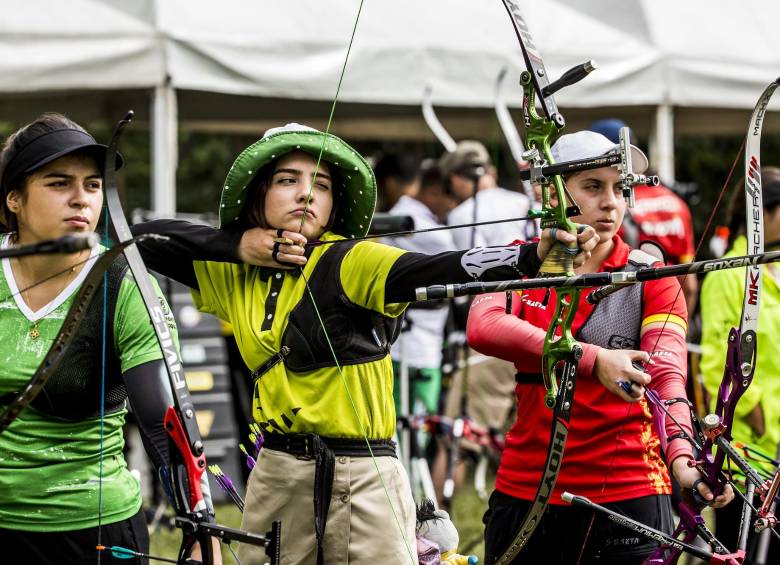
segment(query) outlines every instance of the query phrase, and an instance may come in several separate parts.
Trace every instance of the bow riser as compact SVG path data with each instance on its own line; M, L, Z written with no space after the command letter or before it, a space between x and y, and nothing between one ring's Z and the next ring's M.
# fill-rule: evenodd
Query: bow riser
M553 320L546 333L545 342L549 344L543 363L542 372L544 385L546 389L545 396L545 404L551 409L555 406L557 397L559 393L556 378L556 370L575 350L579 350L580 354L573 359L576 372L576 364L581 356L581 350L572 333L571 329L580 299L581 289L571 288L561 288L556 290L558 299ZM573 377L571 381L573 389ZM564 386L563 381L560 386ZM568 372L564 370L564 374Z

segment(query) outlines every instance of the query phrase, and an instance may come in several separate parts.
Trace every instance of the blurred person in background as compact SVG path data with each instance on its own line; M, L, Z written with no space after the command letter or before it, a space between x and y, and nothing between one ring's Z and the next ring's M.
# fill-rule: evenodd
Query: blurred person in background
M780 441L780 359L776 353L780 340L780 267L775 263L762 265L762 285L757 335L757 358L753 381L737 404L732 431L733 438L759 450L776 460ZM701 369L709 396L715 399L724 373L727 340L731 327L739 327L745 290L745 268L710 272L704 279L700 299L702 322L702 350ZM780 249L780 168L764 166L762 170L762 195L765 249L771 251ZM724 257L746 255L744 178L736 187L729 205L729 231L732 235L731 247ZM735 548L740 521L741 505L734 504L716 511L716 536L729 548ZM772 538L771 557L766 563L776 563L780 558L780 549L776 540ZM776 471L774 466L754 458L749 462L769 473Z
M497 185L497 174L485 146L477 141L465 140L458 143L455 151L446 153L439 159L439 166L449 191L459 200L458 206L449 213L447 223L452 226L495 220L526 217L531 205L527 196L518 192L508 190ZM535 225L527 226L528 220L520 220L516 222L508 222L454 229L452 233L457 249L466 249L479 246L504 245L519 238L525 239L526 229L535 228Z
M377 211L390 211L403 196L415 198L420 190L420 179L419 160L411 155L402 155L390 153L380 156L373 168L378 188L377 199Z
M450 418L469 418L480 427L500 433L504 429L507 419L513 410L514 368L512 364L503 360L476 354L468 348L465 338L465 325L470 300L464 297L453 301L451 331L448 336L448 344L458 344L462 352L460 358L455 354L455 371L450 380L444 408L445 415ZM458 206L448 214L448 225L453 226L496 220L527 217L531 202L525 194L499 187L497 183L497 174L484 145L477 141L465 140L458 143L455 151L444 154L438 161L448 189L459 201ZM505 245L509 242L528 239L528 235L536 233L536 226L532 219L459 228L451 230L457 248ZM455 469L448 470L450 455L445 448L437 453L432 472L434 485L442 503L445 480L453 477L457 486L462 480L465 470L462 458ZM471 442L460 441L460 450L471 455L482 450Z
M445 324L447 319L449 300L412 303L407 309L401 334L391 349L395 376L394 393L396 412L401 415L400 363L405 363L408 371L409 381L409 409L414 412L416 403L422 404L427 415L438 413L442 382L441 366ZM454 199L444 189L441 175L435 162L429 161L419 174L419 190L415 196L403 193L388 213L395 215L407 215L413 217L415 230L421 230L442 227L441 219L454 207ZM385 242L398 248L420 253L435 254L456 250L450 229L399 237L387 238ZM394 159L397 164L402 159Z
M95 545L118 546L148 554L149 542L139 482L129 471L123 453L123 428L129 399L149 457L162 477L171 469L170 441L162 423L173 394L162 359L162 353L145 306L124 259L117 259L108 269L62 362L37 396L0 435L0 544L4 557L16 563L79 564L101 561ZM104 200L102 175L107 150L79 125L59 114L45 114L8 137L0 156L0 181L3 197L1 247L33 244L63 236L95 232ZM4 368L0 380L0 406L10 404L35 374L61 328L76 295L104 248L99 246L73 254L24 256L0 261L0 327L4 333L0 348ZM168 306L154 278L150 278L174 336L176 327ZM118 559L106 553L101 560L107 563L147 563L146 558ZM206 473L200 486L213 517ZM213 556L220 563L218 548Z
M633 208L628 208L620 235L630 246L638 248L644 241L653 241L662 247L667 264L680 264L692 261L695 253L694 234L690 210L686 202L666 186L660 184L656 186L638 185L634 188L635 204ZM619 132L621 128L629 126L622 120L611 118L594 122L587 129L603 135L615 143L619 143ZM694 275L680 278L689 313L692 317L696 307L698 291L698 280ZM634 133L630 130L630 139L636 144Z

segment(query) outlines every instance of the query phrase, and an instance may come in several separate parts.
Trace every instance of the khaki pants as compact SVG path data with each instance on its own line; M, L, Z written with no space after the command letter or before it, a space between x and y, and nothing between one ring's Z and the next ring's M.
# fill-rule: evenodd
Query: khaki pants
M396 458L387 456L375 458L385 486L380 482L374 462L370 457L349 457L337 456L333 488L323 544L325 565L387 563L417 565L415 529L416 525L416 512L406 472ZM261 534L270 531L273 520L281 520L281 565L312 565L316 564L317 548L314 525L313 489L315 464L313 460L300 459L287 453L262 448L257 464L250 475L241 529ZM247 565L255 565L267 562L264 549L241 544L239 551L241 561ZM395 518L388 502L388 494L395 513Z
M516 370L513 364L507 361L478 354L472 352L469 358L469 365L467 389L467 415L479 424L503 430L516 401L514 393L516 383L514 378ZM460 402L462 395L463 369L454 374L452 385L448 393L445 409L446 416L454 418L460 416Z

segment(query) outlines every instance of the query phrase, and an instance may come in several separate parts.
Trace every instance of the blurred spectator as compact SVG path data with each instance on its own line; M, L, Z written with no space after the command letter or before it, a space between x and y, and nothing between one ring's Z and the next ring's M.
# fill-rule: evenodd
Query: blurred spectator
M439 163L448 188L461 203L448 215L448 224L452 226L494 220L526 217L530 208L530 201L526 195L497 186L497 176L485 146L476 141L460 141L456 150L441 157ZM446 398L445 415L451 418L467 417L481 427L496 431L502 430L507 418L514 406L515 370L512 364L504 360L477 355L466 345L464 339L462 343L462 367L454 373ZM451 230L457 249L465 249L475 246L505 245L514 240L531 238L536 232L536 225L533 221L522 220ZM440 449L436 457L432 472L435 488L440 502L446 507L448 502L443 495L445 480L453 478L458 486L463 478L464 469L461 457L454 469L449 469L447 449ZM454 343L458 341L456 336L465 330L465 316L470 300L453 306L455 331L450 334L448 341ZM459 449L478 454L482 448L467 441L460 441Z
M757 334L757 355L754 379L737 404L732 431L733 438L749 445L775 458L780 441L780 404L776 401L780 394L780 358L775 354L780 334L780 268L773 263L761 266L763 276ZM714 399L722 379L726 356L726 346L730 329L739 326L745 292L745 268L712 272L704 278L701 296L702 332L702 352L701 369L708 392ZM765 250L777 250L780 246L780 167L762 167L762 190ZM732 195L729 230L732 235L732 245L725 257L747 254L743 181L738 184ZM728 548L735 547L742 504L733 504L716 511L716 535ZM773 538L770 558L751 562L780 563L780 548ZM767 473L773 473L776 469L766 462L762 463L752 460L751 465L760 467Z
M523 194L505 189L497 186L497 174L484 145L476 141L467 140L459 142L455 151L446 154L440 158L439 163L446 186L461 203L448 215L448 225L456 225L512 218L523 218L527 216L530 206L529 198ZM522 221L499 223L476 227L467 227L451 230L457 249L467 249L477 246L505 245L513 241L527 238L527 229L536 230L533 222Z
M377 211L388 211L405 195L413 198L417 196L420 186L420 174L419 160L410 155L386 154L379 157L374 168L378 189L378 198Z
M638 247L643 241L651 241L660 245L669 264L689 263L694 257L694 236L690 210L687 203L666 186L660 184L654 187L640 185L635 187L635 207L628 208L623 227L619 234L631 247ZM619 130L628 125L619 119L604 119L591 124L588 129L603 135L615 143L619 143ZM696 276L680 277L689 313L694 313L698 292L698 282ZM636 139L632 131L630 137L635 145Z
M437 413L441 387L442 374L441 368L444 327L448 313L448 301L412 303L407 311L405 328L398 340L393 345L391 351L395 376L394 395L397 413L401 414L399 370L402 360L407 364L409 377L409 406L411 410L417 402L423 404L427 413L432 414ZM440 227L442 218L454 207L455 202L452 196L446 193L437 164L429 164L417 177L419 190L415 196L402 192L389 213L396 215L407 215L413 217L416 230ZM409 251L431 254L456 250L450 229L417 234L411 236L387 238L384 242ZM386 156L384 161L403 162L402 157Z

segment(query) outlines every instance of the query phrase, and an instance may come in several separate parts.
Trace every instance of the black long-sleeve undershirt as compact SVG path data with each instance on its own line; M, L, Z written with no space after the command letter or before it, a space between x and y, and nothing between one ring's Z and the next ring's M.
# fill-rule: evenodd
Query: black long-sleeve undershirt
M238 250L242 232L234 229L218 229L181 220L154 220L134 225L131 229L133 235L152 233L168 236L169 241L147 240L138 244L144 261L154 270L192 288L198 288L192 260L239 263ZM434 284L471 282L475 278L464 269L462 258L469 251L454 251L430 255L419 253L404 253L395 263L388 274L385 292L386 303L410 302L415 300L415 288ZM516 262L512 265L500 264L486 270L479 278L486 281L512 279L525 275L532 276L536 274L541 263L536 254L536 243L521 246Z
M191 288L198 289L197 280L192 262L197 260L221 262L242 263L237 254L243 231L227 229L216 229L207 225L197 224L182 220L163 219L136 224L131 227L131 231L134 236L145 234L156 234L168 237L168 241L150 240L143 241L138 244L143 260L150 268Z
M158 473L161 468L172 469L172 455L170 451L171 442L164 426L164 420L168 407L173 405L173 396L164 363L161 359L141 364L124 372L123 377L129 401L138 424L140 434L146 451ZM201 479L201 490L208 508L208 521L213 520L214 511L207 477L205 472ZM175 505L179 502L174 498L170 502Z

